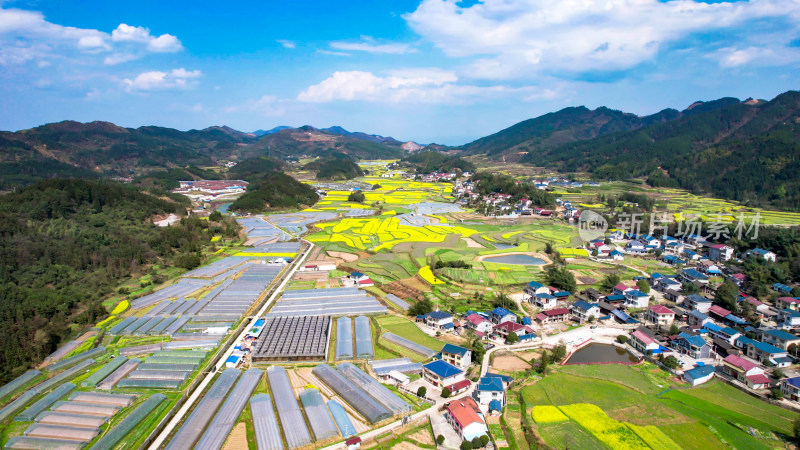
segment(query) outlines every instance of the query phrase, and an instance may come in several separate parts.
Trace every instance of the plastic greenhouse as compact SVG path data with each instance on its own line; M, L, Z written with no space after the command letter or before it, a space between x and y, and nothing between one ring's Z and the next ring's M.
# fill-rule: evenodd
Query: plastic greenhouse
M321 364L312 369L313 374L337 393L343 399L357 411L366 419L373 424L385 419L389 418L393 415L390 410L375 400L360 388L355 385L340 373L326 364Z
M259 450L284 450L279 427L270 396L266 394L257 394L250 399L251 413L256 436L257 446Z
M284 434L288 447L292 449L313 443L309 430L306 426L304 417L294 393L286 371L283 367L277 366L272 366L267 369L267 375Z

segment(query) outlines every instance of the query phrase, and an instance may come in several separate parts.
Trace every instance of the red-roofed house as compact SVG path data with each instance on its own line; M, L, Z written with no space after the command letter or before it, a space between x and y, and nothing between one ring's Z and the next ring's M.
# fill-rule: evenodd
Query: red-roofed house
M471 385L470 380L465 379L448 386L446 387L451 391L451 395L459 394L466 391Z
M720 319L724 319L724 318L732 313L728 310L717 305L712 305L709 309L709 314L712 315L716 316Z
M533 333L533 331L530 327L515 322L507 321L494 327L494 331L498 334L504 338L506 338L510 332L514 332L519 336Z
M491 334L493 331L493 326L492 322L477 314L473 313L464 318L464 323L466 327L474 330L478 333Z
M708 251L709 259L716 261L727 261L731 259L733 255L733 248L729 246L721 244L713 244L708 246Z
M445 418L463 440L470 441L476 437L487 435L488 431L484 420L478 406L472 398L468 397L453 401L445 405Z
M743 285L747 278L745 274L741 273L734 273L729 276L729 277L736 285L741 287Z
M723 361L723 372L748 386L753 389L761 389L767 386L770 381L764 374L764 369L757 364L736 355L729 355Z
M775 302L776 309L780 310L787 309L796 310L800 310L800 298L788 297L779 297Z
M358 281L359 286L361 287L365 287L374 286L374 281L369 278L365 278L367 279L362 279Z
M630 344L636 349L645 354L648 350L655 350L659 349L660 345L652 338L640 330L637 330L632 333L630 340Z
M674 321L675 317L675 312L666 307L662 305L657 304L650 307L648 311L648 320L651 322L660 326L668 326Z
M544 325L545 324L566 322L569 319L570 311L568 308L556 308L550 310L544 311L540 313L535 317L537 321Z
M616 285L613 289L613 293L616 295L623 295L626 291L634 289L624 284L621 283Z

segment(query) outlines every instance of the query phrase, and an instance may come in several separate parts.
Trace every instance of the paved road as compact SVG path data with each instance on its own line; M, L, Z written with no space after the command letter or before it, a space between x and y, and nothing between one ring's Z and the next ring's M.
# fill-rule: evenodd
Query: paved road
M258 318L263 316L265 312L283 290L296 271L301 267L314 245L310 242L306 241L302 241L309 245L300 257L296 258L289 270L285 272L282 280L279 285L265 302L258 312L252 317L249 325L244 327L241 332L231 344L216 365L214 370L208 372L204 379L202 380L176 414L149 447L150 450L155 450L162 446L166 441L166 439L183 419L184 417L201 396L214 377L216 373L225 366L225 360L234 352L234 347L243 341L247 333Z

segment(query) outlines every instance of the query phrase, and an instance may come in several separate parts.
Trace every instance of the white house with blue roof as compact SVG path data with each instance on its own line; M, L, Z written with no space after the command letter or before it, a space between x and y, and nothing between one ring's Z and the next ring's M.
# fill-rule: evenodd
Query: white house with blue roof
M436 310L438 311L432 311L424 315L424 321L426 325L432 328L437 329L445 329L453 327L453 315L449 313L442 311Z
M769 330L764 330L761 337L763 342L773 345L782 349L787 350L791 344L800 345L800 338L786 331L775 329L771 329Z
M686 309L699 311L703 313L708 313L710 309L713 304L712 300L704 297L698 294L690 294L684 298L683 305Z
M523 288L523 292L528 295L531 296L541 293L545 293L550 294L551 292L549 288L541 283L536 281L531 281Z
M627 308L647 308L649 304L650 294L643 293L637 289L633 289L623 292L623 294L625 297L625 301L624 303Z
M744 257L752 256L750 255L755 256L763 258L768 261L775 262L777 255L773 252L763 249L759 248L755 248L745 252Z
M782 326L788 328L796 328L800 327L800 311L789 309L783 309L778 312L779 314L779 319Z
M440 389L446 386L449 386L463 380L465 376L465 372L461 369L443 360L435 360L427 364L423 365L423 379Z
M771 364L777 367L784 367L788 366L792 363L792 359L789 356L787 351L770 344L763 342L753 342L748 345L747 350L747 356L764 364Z
M471 364L471 350L463 347L447 343L445 344L440 353L441 355L441 359L457 367L465 369Z
M580 323L591 320L591 318L597 319L600 315L600 308L598 303L590 303L583 300L576 300L571 307L571 311L574 319Z
M510 311L502 307L498 307L489 312L488 316L490 321L495 324L498 324L506 322L517 322L517 316Z
M788 378L781 381L780 389L783 393L785 398L789 400L797 402L800 398L800 377L791 377L793 378Z
M473 397L477 403L483 406L488 406L493 401L499 401L502 408L506 403L506 386L504 383L502 378L498 376L489 376L488 375L481 378L473 393Z
M533 305L543 310L548 310L556 308L558 300L555 296L548 293L539 293L531 296L530 301Z
M704 383L710 380L714 377L715 370L714 366L708 365L700 365L703 363L698 363L698 366L692 369L688 370L684 372L683 377L691 386L696 386Z

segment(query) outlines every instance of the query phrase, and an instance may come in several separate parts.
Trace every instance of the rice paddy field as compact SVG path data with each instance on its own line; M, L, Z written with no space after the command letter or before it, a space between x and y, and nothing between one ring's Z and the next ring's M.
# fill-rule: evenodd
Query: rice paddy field
M780 437L786 438L792 434L792 424L798 414L758 400L726 384L715 380L694 388L678 387L664 372L649 363L637 366L610 365L566 366L556 368L554 372L535 384L521 388L528 415L533 419L538 434L549 446L578 448L657 448L661 449L696 448L769 448L784 447Z

